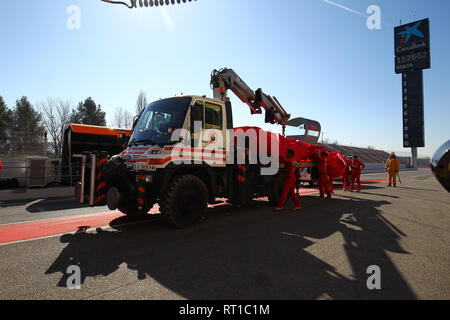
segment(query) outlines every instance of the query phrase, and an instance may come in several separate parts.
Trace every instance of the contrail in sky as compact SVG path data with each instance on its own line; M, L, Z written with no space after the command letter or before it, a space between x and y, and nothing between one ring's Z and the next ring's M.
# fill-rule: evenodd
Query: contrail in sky
M175 24L171 16L169 11L166 10L166 7L163 7L162 10L162 14L164 23L166 27L170 32L174 32L175 30Z
M329 0L322 0L322 1L335 6L343 9L349 12L365 17L369 17L369 16L365 14L350 8L344 6Z
M369 19L370 15L366 14L363 13L353 9L349 8L337 3L330 0L321 0L324 2L334 6L338 7L347 11L358 15ZM387 24L393 26L393 24L382 20L382 23Z

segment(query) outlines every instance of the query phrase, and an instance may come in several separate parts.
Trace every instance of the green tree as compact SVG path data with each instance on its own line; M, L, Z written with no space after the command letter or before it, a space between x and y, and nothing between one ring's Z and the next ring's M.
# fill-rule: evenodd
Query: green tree
M25 154L35 154L43 152L44 134L45 132L41 122L43 117L36 111L28 100L24 95L22 98L17 100L15 108L13 111L13 125L11 137L11 145L13 153L18 154L18 153Z
M9 143L10 131L12 123L12 116L13 114L11 110L9 109L4 101L2 96L0 96L0 154L3 153L9 153Z
M71 122L74 123L103 126L106 126L106 118L105 120L106 113L102 111L100 105L97 106L94 101L90 96L84 102L80 102L75 110L72 111Z

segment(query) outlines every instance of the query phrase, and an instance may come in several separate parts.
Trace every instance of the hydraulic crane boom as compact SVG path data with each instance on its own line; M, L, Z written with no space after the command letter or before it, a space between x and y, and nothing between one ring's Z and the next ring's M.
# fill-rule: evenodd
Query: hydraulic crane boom
M214 94L214 98L225 102L227 98L227 90L232 90L240 100L249 106L252 114L262 114L261 106L265 111L265 122L273 124L278 123L284 127L289 120L290 116L281 105L277 99L265 94L260 88L255 92L231 69L224 68L219 70L214 70L211 75L211 84Z

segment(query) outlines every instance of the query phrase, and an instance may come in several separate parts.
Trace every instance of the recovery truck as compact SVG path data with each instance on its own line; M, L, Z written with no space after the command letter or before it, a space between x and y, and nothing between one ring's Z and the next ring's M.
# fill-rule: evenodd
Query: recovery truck
M133 132L124 151L108 159L103 155L97 156L96 180L90 194L95 196L95 201L89 201L98 205L106 205L112 210L118 210L127 215L146 214L158 202L161 214L175 227L182 228L193 225L203 218L208 204L214 204L217 198L227 198L230 203L244 204L255 197L267 197L273 205L278 200L283 178L283 166L278 167L278 161L283 160L287 149L293 149L300 167L313 167L318 159L318 153L323 147L296 139L285 138L285 127L289 124L290 116L276 98L266 94L260 89L254 91L231 69L225 68L211 72L211 86L214 97L188 95L162 99L149 104L133 124ZM256 127L234 127L231 102L228 96L229 89L248 106L252 114L261 114L264 108L266 123L279 124L283 129L283 135L271 133ZM308 129L320 130L320 124L303 118L302 122L294 121L291 125L306 124ZM77 197L83 200L80 189L85 189L78 185ZM336 171L344 170L338 158ZM121 138L125 138L125 134L120 134Z

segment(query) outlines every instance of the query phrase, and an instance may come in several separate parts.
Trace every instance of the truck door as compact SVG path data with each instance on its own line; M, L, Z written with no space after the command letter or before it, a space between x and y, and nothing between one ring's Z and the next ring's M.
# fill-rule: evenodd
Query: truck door
M223 116L224 112L224 107L223 105L205 101L204 108L204 131L202 141L204 152L204 157L210 160L213 167L224 167L226 162L225 158L226 144L226 120Z
M190 122L191 144L191 148L201 148L202 145L201 138L202 140L201 133L204 128L204 101L198 100L191 106L190 115Z

